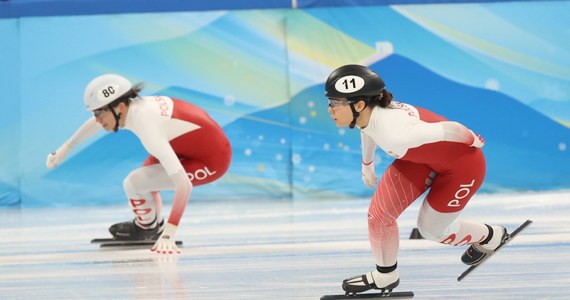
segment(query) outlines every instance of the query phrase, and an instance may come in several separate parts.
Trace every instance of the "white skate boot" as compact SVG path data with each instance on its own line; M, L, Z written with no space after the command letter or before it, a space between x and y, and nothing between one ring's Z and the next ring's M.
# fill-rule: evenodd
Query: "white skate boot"
M472 244L464 253L461 258L462 262L467 265L476 265L480 263L487 255L491 254L498 248L505 243L509 236L509 235L505 227L499 226L492 226L487 225L492 231L492 235L490 239L487 243L481 244Z
M395 269L388 273L381 273L377 270L367 273L363 275L352 277L344 280L342 286L343 290L345 291L346 295L353 295L364 292L371 289L380 289L382 294L385 290L389 292L393 289L399 285L399 273L397 269Z

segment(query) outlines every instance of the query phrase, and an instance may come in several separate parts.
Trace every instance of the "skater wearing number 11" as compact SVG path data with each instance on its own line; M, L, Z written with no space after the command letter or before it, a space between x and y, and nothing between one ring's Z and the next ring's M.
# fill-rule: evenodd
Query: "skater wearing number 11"
M325 87L329 103L328 112L338 127L360 128L362 148L362 179L365 185L375 189L368 211L368 224L369 238L375 261L375 268L367 273L343 280L342 287L348 296L372 289L391 290L399 285L400 277L397 262L399 247L399 233L397 219L402 212L425 192L429 190L421 206L417 220L418 229L425 239L453 246L469 246L461 258L466 265L476 265L503 245L509 236L504 226L492 226L459 218L461 212L483 182L485 174L485 160L482 150L485 141L462 124L449 120L430 111L404 103L394 101L393 96L385 87L384 81L374 72L365 66L355 65L345 65L333 71L327 79ZM376 147L380 148L395 159L377 183L373 160Z
M141 167L131 172L124 180L123 187L134 216L133 220L112 225L109 229L114 242L151 242L153 253L169 254L180 252L176 245L175 234L191 193L194 186L210 183L224 175L229 166L231 158L231 149L229 141L220 126L201 108L181 100L163 96L139 96L142 84L133 85L126 77L114 74L105 74L94 79L87 85L84 95L85 107L94 114L57 150L49 154L46 163L49 168L53 168L60 164L72 148L92 136L103 128L108 131L117 132L120 127L129 130L138 137L144 147L150 154ZM167 221L163 219L160 191L174 190L171 212Z

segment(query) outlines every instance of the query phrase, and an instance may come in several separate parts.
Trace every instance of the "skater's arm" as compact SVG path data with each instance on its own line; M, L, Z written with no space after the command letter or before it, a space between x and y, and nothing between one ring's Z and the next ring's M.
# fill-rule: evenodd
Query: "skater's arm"
M64 160L67 154L77 145L96 134L102 127L96 122L95 117L92 117L89 119L77 129L75 133L55 151L50 153L47 158L46 165L49 168L55 168L60 162Z
M475 135L472 131L460 123L452 121L446 121L431 123L420 121L407 129L409 130L405 133L407 137L412 143L411 147L416 147L425 144L442 141L463 143L473 147L481 148L484 144L484 140L479 135Z
M361 135L362 157L362 163L365 164L369 164L373 162L376 146L375 142L374 141L370 136L365 133L361 131Z
M96 117L91 117L85 122L80 127L72 136L66 143L72 148L86 140L96 134L102 128L100 124L96 122Z
M183 214L191 193L193 186L188 176L182 167L178 171L174 173L169 175L174 183L175 187L174 193L173 204L170 215L169 216L168 223L173 225L178 226L178 225Z
M166 137L156 134L154 135L150 135L141 140L141 141L150 154L157 158L174 184L174 190L173 203L170 215L169 216L168 223L177 227L184 212L184 211L192 190L192 184L180 160L172 147ZM152 128L148 129L147 134L152 133Z
M444 132L444 136L443 140L446 141L463 143L473 147L480 148L484 145L484 141L480 135L477 135L460 123L451 121L441 122Z
M164 169L174 185L174 193L171 212L169 216L168 223L177 226L183 214L192 190L192 184L178 156L172 147L166 133L162 131L160 126L153 125L148 123L144 130L140 130L138 136L141 142L145 148L152 156L156 157Z
M175 186L173 205L168 221L161 235L151 249L151 251L161 254L167 254L180 253L180 251L176 245L175 241L176 241L175 237L177 229L192 190L192 183L182 167L179 171L169 175Z
M377 178L375 174L374 165L374 156L376 145L374 141L370 136L365 133L361 131L362 156L362 164L361 169L362 179L365 185L372 188L376 185Z

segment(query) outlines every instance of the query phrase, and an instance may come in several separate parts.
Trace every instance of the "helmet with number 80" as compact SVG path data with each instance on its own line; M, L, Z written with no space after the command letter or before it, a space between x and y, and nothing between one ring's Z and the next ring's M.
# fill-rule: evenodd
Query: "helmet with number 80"
M332 72L327 79L325 86L325 94L327 98L350 98L362 96L373 96L380 95L385 86L384 81L374 72L365 66L352 64L340 67Z
M122 76L114 74L107 74L96 77L87 86L84 93L84 103L88 111L93 111L99 109L108 105L122 96L128 93L133 87L132 83L127 79Z

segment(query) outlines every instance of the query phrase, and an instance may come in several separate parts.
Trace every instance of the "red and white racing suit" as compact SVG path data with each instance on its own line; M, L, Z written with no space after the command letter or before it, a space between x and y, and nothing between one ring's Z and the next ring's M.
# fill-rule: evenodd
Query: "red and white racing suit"
M219 125L202 109L192 104L176 99L163 96L148 96L135 99L130 103L123 128L132 131L139 139L150 155L139 168L131 172L123 182L124 189L136 218L136 222L142 227L155 226L155 220L161 221L162 217L161 209L162 205L159 192L163 190L174 190L173 206L167 222L178 226L193 187L211 182L221 177L228 170L231 159L231 147L228 139ZM102 128L93 117L86 122L74 135L69 142L74 145L91 136Z
M364 164L372 162L376 145L396 159L387 169L381 178L371 201L368 216L369 237L377 265L382 266L391 266L396 263L399 246L399 233L396 219L413 202L429 189L418 216L418 229L425 238L454 246L470 244L484 240L488 234L488 228L482 223L474 223L456 218L483 182L486 168L483 152L478 148L472 147L477 137L468 129L459 123L448 121L443 117L424 109L398 102L393 102L388 108L374 107L368 125L361 130L363 160Z
M133 132L140 140L145 149L149 152L150 156L146 159L141 168L131 172L124 182L124 188L140 225L151 223L156 217L160 218L160 202L158 190L174 190L173 206L167 223L178 225L193 186L197 186L211 182L223 176L229 167L231 159L231 147L228 139L219 125L202 109L192 104L180 100L162 96L144 97L142 101L132 101L129 109L124 128ZM179 187L174 174L185 173L190 180L191 184L182 183ZM152 210L156 202L156 213Z

